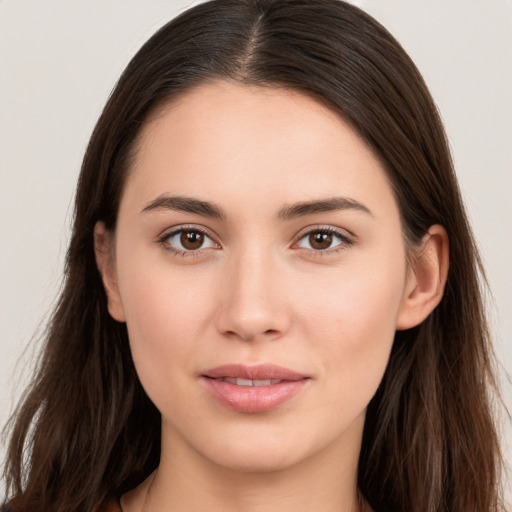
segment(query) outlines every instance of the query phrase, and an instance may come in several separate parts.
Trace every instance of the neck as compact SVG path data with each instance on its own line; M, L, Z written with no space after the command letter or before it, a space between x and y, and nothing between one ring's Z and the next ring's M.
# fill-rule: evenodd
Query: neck
M164 434L162 441L162 454L161 463L156 474L151 476L142 486L123 499L123 512L154 512L164 510L168 512L206 510L210 512L276 512L297 512L357 512L361 511L357 489L357 465L360 444L353 439L348 443L338 440L312 456L288 467L283 467L277 470L255 471L225 467L203 457L186 444L173 442L173 437Z

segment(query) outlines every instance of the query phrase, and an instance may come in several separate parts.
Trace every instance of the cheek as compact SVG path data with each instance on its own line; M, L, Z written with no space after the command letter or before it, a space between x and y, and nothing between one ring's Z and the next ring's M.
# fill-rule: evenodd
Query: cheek
M142 256L138 258L133 252L130 257L124 259L123 267L119 268L118 276L132 355L139 377L148 394L159 408L165 405L161 402L170 400L178 394L168 394L169 387L180 386L180 380L187 373L194 370L196 362L194 358L198 344L204 336L200 334L210 315L209 307L212 301L208 300L210 287L206 281L193 272L183 273L172 271L169 265L153 261L145 268Z
M397 317L403 294L405 261L403 267L398 256L394 270L384 267L382 261L376 266L367 265L360 269L351 267L350 271L342 271L326 280L312 280L307 289L300 294L301 300L300 310L308 313L302 315L299 320L308 333L307 337L315 343L315 351L321 354L324 372L333 378L325 379L325 383L331 383L339 390L347 390L346 401L352 401L355 407L365 407L377 389L386 368L394 338ZM331 395L335 401L338 393L333 391Z
M174 278L168 280L161 274L149 274L143 275L132 275L127 287L123 291L123 304L126 314L128 327L132 329L135 336L145 338L148 343L153 341L168 344L172 340L183 338L190 339L198 329L203 320L205 312L203 310L208 304L205 296L207 287L203 281L202 287L192 281Z

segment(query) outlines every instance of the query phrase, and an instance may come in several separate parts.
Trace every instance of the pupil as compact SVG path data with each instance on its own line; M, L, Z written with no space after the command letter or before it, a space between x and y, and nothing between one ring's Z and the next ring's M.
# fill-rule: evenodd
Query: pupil
M325 249L329 248L332 242L332 234L318 232L310 235L310 243L313 248L318 249Z
M193 231L188 231L186 232L182 232L180 239L182 245L187 249L193 250L200 248L203 243L204 235L201 233Z

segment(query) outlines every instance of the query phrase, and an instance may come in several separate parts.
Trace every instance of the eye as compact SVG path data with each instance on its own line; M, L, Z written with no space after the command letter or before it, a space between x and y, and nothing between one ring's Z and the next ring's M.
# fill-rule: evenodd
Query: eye
M220 246L210 238L203 230L196 228L180 228L164 235L160 240L160 242L167 250L184 256L188 253L193 253L199 251L200 249L217 248Z
M308 249L318 252L326 252L332 249L340 249L352 244L352 240L338 230L331 228L317 228L319 229L310 230L302 236L296 244L296 247Z

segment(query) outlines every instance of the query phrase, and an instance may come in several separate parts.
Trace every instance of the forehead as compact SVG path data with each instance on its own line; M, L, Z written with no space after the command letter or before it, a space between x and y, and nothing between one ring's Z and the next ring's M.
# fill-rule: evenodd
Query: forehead
M198 85L178 96L154 113L145 124L139 136L140 149L148 146L156 133L166 131L168 135L189 140L191 135L200 137L202 143L207 143L210 139L208 131L214 126L217 130L217 137L237 134L247 142L252 141L256 145L264 140L268 133L280 133L289 137L280 141L283 147L287 141L293 142L298 138L312 145L320 138L325 139L326 135L337 137L341 134L346 138L350 137L352 142L364 145L362 141L343 119L340 114L329 108L311 95L301 91L283 88L245 85L226 81L217 81ZM245 131L240 132L242 124ZM223 131L218 131L221 126Z
M266 201L278 196L280 202L304 200L321 195L365 193L384 187L390 190L384 170L378 159L352 128L336 113L307 94L285 89L248 86L224 82L216 82L195 87L164 107L145 124L139 137L135 159L127 184L138 191L138 195L149 200L163 193L190 195L216 195L220 201L236 197L253 199L259 195Z

